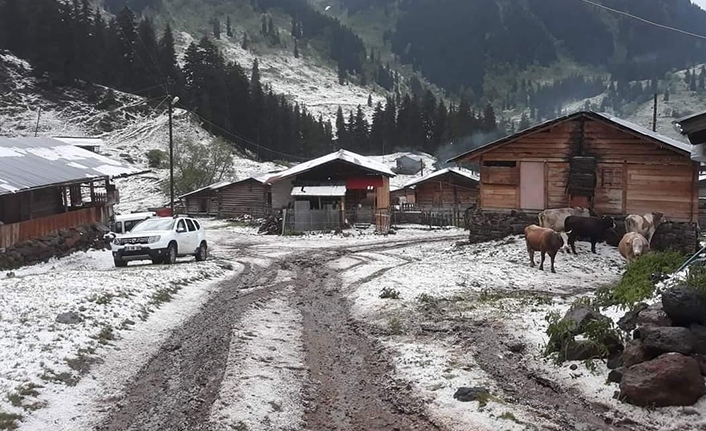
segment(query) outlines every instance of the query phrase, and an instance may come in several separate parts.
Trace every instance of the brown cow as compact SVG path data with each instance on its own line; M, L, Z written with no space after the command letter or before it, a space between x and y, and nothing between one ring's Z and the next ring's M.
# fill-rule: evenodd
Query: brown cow
M539 269L544 271L543 267L545 259L545 255L549 254L551 261L551 272L556 273L554 266L556 254L564 245L564 241L560 234L553 230L548 228L543 228L536 225L531 225L525 228L525 235L527 248L532 268L535 266L534 257L534 253L537 251L541 253L541 261Z
M649 252L650 250L650 246L648 240L641 234L634 232L630 232L623 236L620 242L619 247L620 254L630 263L634 262L636 260L641 256Z

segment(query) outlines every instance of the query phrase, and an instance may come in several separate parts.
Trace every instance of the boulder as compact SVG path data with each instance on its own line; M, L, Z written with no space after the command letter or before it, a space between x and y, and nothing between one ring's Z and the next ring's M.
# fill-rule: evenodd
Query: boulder
M645 351L641 340L631 340L626 344L622 355L623 365L626 370L634 365L644 362L649 359L649 358Z
M619 367L610 371L607 378L609 382L618 383L620 383L623 377L624 373L624 369L623 367Z
M640 333L642 342L645 350L650 356L656 356L663 353L676 352L686 355L692 352L694 348L694 336L689 329L681 327L647 327L641 329Z
M562 349L561 353L564 359L570 361L586 360L591 359L596 359L604 357L604 353L595 342L587 340L577 340L568 342Z
M706 387L697 362L693 358L677 353L666 353L655 359L632 366L624 372L620 385L620 397L628 403L640 406L653 406L657 407L693 405L698 399L706 393Z
M638 303L619 320L617 324L619 328L626 332L630 332L637 328L638 317L640 313L648 308L648 305L645 303Z
M464 402L479 401L482 405L487 401L490 395L489 391L485 388L481 387L461 387L454 393L453 397L459 401Z
M619 368L623 366L623 357L622 352L618 352L611 355L608 359L607 364L607 368L611 370L613 370Z
M586 325L592 321L603 319L607 319L597 311L587 307L576 307L568 310L562 320L569 322L571 332L575 335L581 334L586 330Z
M696 324L692 324L690 328L693 336L694 342L694 352L702 355L706 355L706 327L701 325Z
M659 326L663 327L672 326L672 322L665 311L662 308L662 303L655 303L640 312L637 317L637 325L643 327Z
M55 322L63 324L77 324L83 321L82 317L78 313L72 312L66 312L60 314L55 317Z
M706 301L700 293L694 289L684 286L678 285L665 290L662 294L662 301L663 309L672 321L676 324L688 326L693 323L697 323L701 324L706 323Z
M702 376L706 376L706 356L696 353L695 353L690 356L692 357L696 360L699 365Z

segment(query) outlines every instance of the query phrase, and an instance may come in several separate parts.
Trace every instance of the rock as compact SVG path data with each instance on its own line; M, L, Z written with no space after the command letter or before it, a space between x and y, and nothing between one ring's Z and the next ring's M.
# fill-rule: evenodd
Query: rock
M569 361L593 359L597 359L603 357L603 353L599 347L595 342L586 340L579 340L575 341L571 341L564 346L561 352L564 356L564 359Z
M692 407L684 407L680 410L682 414L692 416L696 416L696 415L700 416L701 414L698 410Z
M641 339L644 348L648 355L653 357L663 353L676 352L686 355L692 352L694 348L694 336L689 329L681 327L647 327L641 329Z
M65 239L64 244L67 246L65 247L71 248L76 244L76 240L74 238L70 237Z
M524 343L517 341L519 342L513 342L509 343L507 347L510 352L517 353L521 353L525 351L526 347Z
M692 324L690 328L693 335L694 341L694 352L702 355L706 355L706 327L696 324Z
M653 406L657 407L672 406L683 406L692 405L702 396L706 393L706 388L697 363L695 359L678 353L666 353L655 359L638 364L626 370L620 384L620 398L631 404L642 406Z
M575 364L571 364L569 368L572 370L574 370L574 371L578 369L578 366Z
M608 375L608 381L611 382L616 383L620 383L623 377L624 373L624 368L620 367L610 371Z
M66 312L58 315L55 319L55 323L68 324L77 324L83 321L82 317L78 313L72 312Z
M485 388L481 387L459 387L453 396L453 397L459 401L464 402L479 401L482 405L486 402L490 395L489 391Z
M638 303L619 320L617 324L619 328L627 332L632 331L637 328L637 320L640 313L648 308L648 305L645 303Z
M637 318L637 325L643 327L661 326L662 327L672 326L672 322L671 320L663 309L661 303L656 303L651 305L646 309L640 312Z
M611 355L608 359L607 364L607 368L611 370L613 370L623 366L623 357L622 352L618 352L620 353L615 353Z
M630 340L625 346L624 350L622 354L622 359L624 368L628 369L634 365L641 363L649 359L643 347L642 341L638 340Z
M706 324L706 301L699 292L686 286L675 286L668 289L662 293L662 299L663 309L672 321L676 324L688 326L694 323Z
M586 330L586 325L592 321L603 319L607 318L595 310L585 307L576 307L568 310L562 320L570 322L570 330L575 335L581 334Z
M696 360L699 365L702 376L706 376L706 356L696 353L695 353L690 356L692 357Z

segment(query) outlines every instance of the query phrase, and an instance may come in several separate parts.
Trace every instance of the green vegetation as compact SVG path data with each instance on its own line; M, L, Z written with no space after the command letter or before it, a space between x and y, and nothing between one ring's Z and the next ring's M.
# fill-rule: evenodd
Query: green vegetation
M4 412L0 411L0 430L12 430L17 429L18 425L16 422L23 418L21 415L9 413Z
M691 288L698 290L702 295L706 296L706 266L700 265L690 268L688 276L687 275L686 285Z
M399 317L395 316L388 316L387 322L388 326L389 333L392 335L401 335L403 332L403 324Z
M652 278L654 274L670 273L677 269L685 260L684 254L674 251L654 252L643 256L635 262L629 265L621 280L617 284L604 286L596 292L596 297L599 304L604 307L617 305L624 309L629 309L638 302L653 296L655 289L655 285Z
M148 160L148 164L150 168L160 168L166 163L168 158L168 154L164 151L156 149L148 151L146 155Z
M100 344L108 344L108 342L114 340L115 338L115 334L114 334L112 326L108 325L107 325L102 328L97 337Z
M380 295L378 296L382 299L400 299L401 296L399 291L393 288L388 287L384 287L381 291Z

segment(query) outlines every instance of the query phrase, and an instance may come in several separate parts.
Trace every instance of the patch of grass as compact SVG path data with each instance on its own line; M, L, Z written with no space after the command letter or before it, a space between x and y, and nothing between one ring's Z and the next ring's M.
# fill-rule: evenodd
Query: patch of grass
M391 335L401 335L403 332L403 324L401 320L396 316L389 316L387 322L388 329Z
M418 295L416 299L418 302L428 304L434 304L438 302L438 300L434 297L425 293L421 293L423 294Z
M388 287L384 287L381 291L381 292L379 296L381 299L400 299L401 296L399 291L395 289Z
M33 383L29 383L24 385L18 388L18 392L21 396L26 397L35 397L39 396L39 392L36 389L44 388L42 387L44 386Z
M78 383L78 379L71 374L73 373L67 372L57 373L50 369L46 369L44 373L40 377L43 381L58 383L62 383L68 386L74 386Z
M233 425L233 430L236 431L248 431L248 426L243 421L239 421Z
M7 398L11 405L15 407L21 407L23 398L20 394L16 393L12 393L7 395Z
M517 419L513 413L506 411L499 416L499 418L505 420L509 420L517 423L519 424L523 423Z
M653 280L653 275L673 272L684 262L685 256L679 252L673 251L666 252L655 252L644 255L628 266L626 272L618 283L601 287L596 293L596 297L600 305L604 307L616 305L623 309L629 309L637 303L654 295L655 287Z
M485 303L498 301L506 298L506 295L502 293L498 293L494 292L489 289L483 289L480 294L477 301Z
M106 293L104 294L99 296L95 299L95 303L99 305L106 305L110 303L114 297L114 295L110 293Z
M98 334L97 336L99 344L106 344L110 341L114 340L115 339L115 335L112 326L108 325L105 325Z
M170 289L162 288L154 292L151 296L151 303L157 305L168 302L173 298L172 294Z
M21 420L22 416L17 414L9 413L4 412L0 411L0 430L13 430L18 428L17 421Z
M269 401L268 403L272 408L274 412L281 412L282 410L282 406L278 403L273 401Z
M691 288L695 289L700 292L704 296L706 296L706 266L702 265L690 267L686 281L686 285Z

